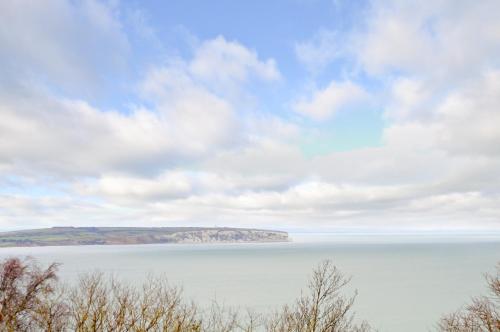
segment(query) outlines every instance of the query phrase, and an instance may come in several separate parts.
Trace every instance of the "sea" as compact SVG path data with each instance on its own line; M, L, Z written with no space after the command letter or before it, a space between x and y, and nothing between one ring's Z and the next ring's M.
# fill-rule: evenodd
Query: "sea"
M472 297L486 292L484 273L492 273L500 259L500 234L457 235L427 234L390 234L386 235L356 234L292 234L290 242L282 243L190 244L175 244L9 248L0 248L0 259L16 256L20 257L31 256L43 264L57 262L61 264L59 274L61 281L73 283L84 273L99 271L132 284L138 284L150 275L166 277L172 285L182 287L185 298L199 303L203 306L216 302L222 305L255 312L268 313L294 301L307 286L307 282L313 268L326 259L330 260L347 276L353 277L345 294L358 293L354 307L357 319L368 321L371 326L381 331L397 332L433 331L442 315L458 309L468 302Z

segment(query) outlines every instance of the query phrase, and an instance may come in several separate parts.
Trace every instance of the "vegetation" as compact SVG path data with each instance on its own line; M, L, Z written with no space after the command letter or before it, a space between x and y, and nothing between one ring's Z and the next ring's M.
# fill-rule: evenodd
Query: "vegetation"
M354 324L354 316L352 309L356 295L349 297L342 296L341 292L345 286L349 283L350 279L345 277L330 261L324 261L314 270L309 284L308 291L299 298L294 305L284 307L271 318L267 320L266 330L270 332L286 332L290 331L311 332L352 332L370 331L370 327L365 321L358 325Z
M439 324L439 329L444 332L500 332L500 262L496 269L496 275L486 275L486 279L488 287L489 294L485 296L481 296L473 298L471 303L461 310L444 316Z
M261 316L250 312L243 315L236 311L214 304L207 310L203 310L194 304L183 299L181 290L171 286L163 278L148 278L141 288L136 288L113 279L107 279L100 273L82 276L76 286L68 289L60 286L56 277L57 265L53 264L42 270L34 261L12 258L0 263L0 330L9 332L18 331L25 332L37 331L58 332L62 331L95 332L123 332L127 331L142 332L150 331L195 332L209 331L220 332L248 332L257 331L280 332L317 332L370 331L368 323L355 324L352 309L355 297L345 297L342 293L343 288L349 282L331 262L327 261L319 265L314 271L307 291L293 305L285 307L268 316Z
M200 227L78 227L53 227L52 228L16 231L0 233L0 247L37 246L91 245L126 244L178 243L199 243L222 242L280 242L289 241L287 232L269 230L219 227L212 228Z
M365 322L356 323L353 308L356 295L345 296L343 291L351 279L346 277L329 261L324 261L313 271L308 287L294 303L286 306L269 315L259 315L249 312L245 314L214 304L206 310L183 298L181 290L168 284L165 279L149 277L139 288L106 277L99 273L83 275L75 286L70 288L62 286L57 279L57 263L42 269L31 259L10 258L0 263L0 331L14 332L30 332L35 331L58 332L70 331L87 332L144 332L148 331L179 332L249 332L257 331L276 332L367 332L373 329ZM500 267L499 263L496 275L486 275L489 291L489 295L474 298L471 304L461 310L442 317L437 330L445 332L500 332Z

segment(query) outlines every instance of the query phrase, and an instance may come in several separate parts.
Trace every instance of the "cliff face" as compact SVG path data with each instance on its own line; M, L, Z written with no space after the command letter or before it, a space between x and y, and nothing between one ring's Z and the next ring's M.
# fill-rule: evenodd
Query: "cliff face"
M250 230L228 229L229 230L221 229L206 229L206 230L179 232L173 233L171 236L175 243L201 243L224 242L277 242L288 241L288 235L286 232L282 232L262 230Z
M0 233L0 247L31 246L53 246L76 245L97 245L130 244L177 243L230 243L253 242L284 242L289 240L287 232L255 229L223 228L165 227L159 228L109 227L53 227L55 228Z

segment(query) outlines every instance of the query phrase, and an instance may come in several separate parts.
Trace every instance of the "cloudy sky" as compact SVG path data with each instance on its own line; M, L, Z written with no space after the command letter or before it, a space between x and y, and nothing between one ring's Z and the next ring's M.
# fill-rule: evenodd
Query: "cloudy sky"
M184 1L0 0L0 230L64 225L183 226L203 225L265 227L292 230L435 231L500 230L500 1L357 1L287 0L265 1Z

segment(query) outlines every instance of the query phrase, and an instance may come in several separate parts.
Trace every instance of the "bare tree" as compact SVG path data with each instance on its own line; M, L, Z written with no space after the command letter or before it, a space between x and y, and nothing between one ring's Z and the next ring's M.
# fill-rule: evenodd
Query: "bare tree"
M369 325L364 322L358 325L354 323L354 315L351 311L356 297L356 293L350 297L345 297L341 292L346 285L350 282L350 278L346 278L329 260L323 262L314 270L309 284L308 291L299 298L294 305L284 307L267 321L267 332L339 332L362 331L370 331Z
M51 296L46 296L44 301L41 301L34 311L32 316L33 322L33 330L37 331L54 332L60 332L67 331L69 324L69 320L70 308L67 302L66 293L66 287L57 287Z
M207 311L203 316L202 327L201 325L203 331L207 331L230 332L239 330L239 313L235 310L231 308L227 308L215 301L214 301Z
M68 290L57 284L57 264L52 264L46 269L42 269L32 260L23 261L15 258L6 260L0 264L0 330L10 332L18 331L25 332L39 331L54 332L76 331L81 332L213 332L250 332L266 330L270 332L336 332L369 331L368 324L354 325L352 310L355 296L345 297L340 292L346 286L350 279L343 276L337 268L328 261L321 264L313 273L309 286L309 292L298 299L294 305L285 307L270 318L266 319L249 311L246 316L236 310L219 305L215 302L206 311L200 311L195 304L184 301L180 289L169 285L165 278L148 278L141 287L133 287L126 283L105 277L102 273L95 273L82 276L76 284Z
M438 325L438 330L445 332L500 332L500 262L496 270L496 275L486 275L486 279L489 291L489 295L476 297L472 299L472 303L468 305L463 309L443 317Z
M33 260L27 259L23 261L18 258L9 258L0 263L0 327L2 331L29 331L36 330L41 328L47 331L61 331L64 327L64 321L59 318L66 310L63 302L54 301L54 297L57 278L56 275L58 265L54 263L50 265L45 269L41 269Z
M245 317L240 320L239 319L238 327L241 332L247 332L258 331L262 330L264 323L263 316L250 310L247 310L246 313L246 317Z
M140 289L134 288L115 280L108 281L104 279L102 274L96 273L82 277L79 284L71 294L72 322L74 331L87 332L107 331L111 332L132 331L138 332L157 331L200 331L200 320L197 315L197 310L194 305L184 303L181 296L181 291L177 288L169 286L165 279L159 278L148 278Z
M78 332L97 331L104 331L111 308L108 302L108 291L102 274L86 275L80 278L79 284L71 291L70 298L71 315L74 331Z

